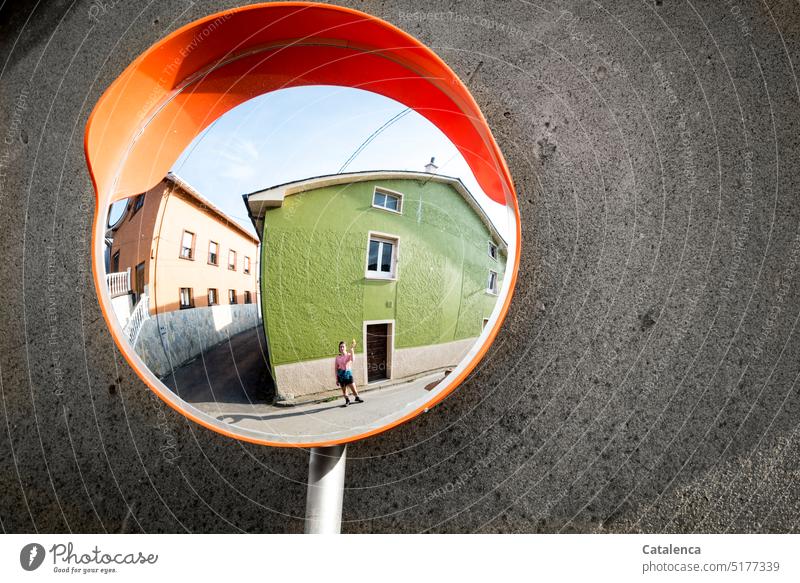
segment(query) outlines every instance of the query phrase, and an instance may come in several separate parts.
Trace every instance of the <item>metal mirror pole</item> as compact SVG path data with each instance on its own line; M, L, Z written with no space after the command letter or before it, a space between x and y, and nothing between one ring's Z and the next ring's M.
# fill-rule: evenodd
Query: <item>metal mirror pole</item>
M341 521L344 485L346 454L346 444L336 446L311 448L307 496L305 534L339 534L341 530Z

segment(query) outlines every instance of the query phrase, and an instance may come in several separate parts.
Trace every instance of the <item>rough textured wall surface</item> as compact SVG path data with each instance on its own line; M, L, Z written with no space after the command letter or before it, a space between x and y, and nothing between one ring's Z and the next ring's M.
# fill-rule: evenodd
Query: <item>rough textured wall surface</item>
M474 2L342 1L386 19L433 46L471 88L509 163L520 197L523 239L520 276L510 313L494 346L469 380L431 412L389 433L349 446L343 529L350 532L487 531L792 531L800 519L798 484L799 352L800 91L798 87L800 13L790 0L714 2ZM177 26L234 4L228 1L115 2L90 20L90 1L7 4L0 14L0 242L7 258L0 265L3 302L0 323L0 516L3 531L301 532L308 452L239 444L184 420L151 394L120 358L100 314L89 269L89 240L93 197L82 151L82 133L89 111L105 87L146 47Z
M395 349L417 347L479 336L484 318L490 315L498 298L485 292L490 268L498 273L501 281L504 272L503 255L498 262L488 256L489 230L460 194L448 185L433 181L425 183L413 180L360 181L349 185L321 188L286 197L282 206L265 212L262 242L262 295L265 327L273 366L334 356L341 340L359 339L357 350L361 354L363 321L395 320ZM368 238L371 231L398 237L397 280L372 280L365 277ZM402 214L372 208L373 187L378 185L403 194Z

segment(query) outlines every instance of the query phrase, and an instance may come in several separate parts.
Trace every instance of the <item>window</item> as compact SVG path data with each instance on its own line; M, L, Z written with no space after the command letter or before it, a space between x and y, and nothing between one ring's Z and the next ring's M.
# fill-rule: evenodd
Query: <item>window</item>
M215 241L210 241L209 244L208 259L208 263L212 265L218 265L218 245Z
M228 261L228 266L229 270L236 270L236 252L233 250L229 250Z
M394 212L401 213L402 211L402 194L395 192L382 189L376 187L374 191L372 206L378 208Z
M246 304L250 304L252 303L251 292L248 290L244 292L244 303Z
M367 277L371 278L386 279L394 279L396 275L396 269L398 245L398 240L386 238L370 235L367 256Z
M118 249L113 255L111 262L111 272L116 273L114 272L119 272L120 255L120 251Z
M245 274L249 274L250 272L250 259L248 256L244 256L244 263L243 270Z
M194 246L194 233L184 230L182 238L180 254L180 258L192 260L194 256L193 252Z
M209 288L208 291L208 305L211 306L216 305L219 303L218 298L218 293L217 289L213 288Z
M194 307L193 295L192 288L180 288L180 309L188 309Z
M487 287L486 292L492 294L496 295L498 293L497 288L497 273L494 271L490 271L487 282Z
M133 204L133 208L131 216L135 215L139 210L143 207L145 199L145 192L144 194L137 195L134 200Z
M235 290L230 289L228 294L229 300L229 304L237 304L237 297L236 290Z
M497 260L498 252L498 248L496 244L495 245L492 241L488 241L488 254L492 259Z

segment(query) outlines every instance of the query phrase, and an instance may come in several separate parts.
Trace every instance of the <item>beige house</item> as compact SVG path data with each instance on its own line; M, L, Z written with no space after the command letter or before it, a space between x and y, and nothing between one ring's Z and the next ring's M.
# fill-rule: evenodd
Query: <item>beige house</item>
M150 315L168 311L221 304L254 303L257 286L258 239L175 176L170 175L152 189L129 200L121 218L110 229L110 249L109 274L130 272L130 287L137 300L146 291L149 298Z
M128 200L124 211L107 230L108 255L107 280L114 310L129 339L141 355L149 348L137 345L146 321L160 316L160 333L164 336L168 327L174 328L175 350L184 335L195 339L208 321L211 332L203 337L200 343L179 351L182 356L167 359L172 365L194 356L200 351L232 334L258 324L258 274L259 240L179 178L170 174L152 189ZM164 345L163 340L150 338L151 343ZM165 364L150 366L157 369L165 368ZM150 327L159 328L154 322Z

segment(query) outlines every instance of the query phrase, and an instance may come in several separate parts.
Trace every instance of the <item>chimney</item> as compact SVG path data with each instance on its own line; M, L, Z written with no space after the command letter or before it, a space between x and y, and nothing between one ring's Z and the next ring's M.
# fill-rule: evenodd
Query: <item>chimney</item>
M425 165L425 171L429 173L436 173L437 168L439 167L435 165L434 160L435 162L435 157L431 157L431 159L429 163Z

